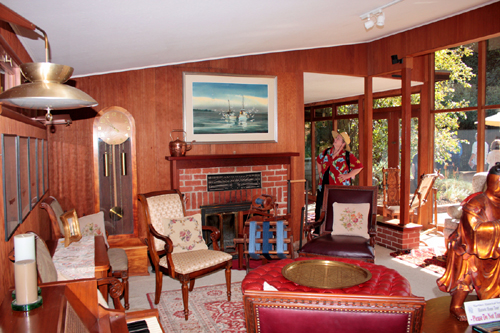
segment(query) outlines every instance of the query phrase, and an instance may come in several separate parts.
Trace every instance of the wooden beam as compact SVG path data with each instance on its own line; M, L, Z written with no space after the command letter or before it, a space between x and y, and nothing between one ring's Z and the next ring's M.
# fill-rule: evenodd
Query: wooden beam
M482 41L478 43L478 76L477 107L477 154L476 158L477 162L477 172L481 172L485 171L485 167L484 163L485 159L485 144L484 146L485 138L485 108L484 110L485 102L486 78L486 41Z
M359 110L359 125L360 159L364 167L360 174L359 184L362 186L368 186L372 185L372 177L373 175L371 166L373 157L372 151L373 147L373 78L369 76L370 77L365 77L364 84L365 96L363 108Z
M411 58L404 58L405 67L402 70L402 111L401 128L402 126L401 135L401 179L400 202L401 211L400 218L400 225L404 226L405 224L409 223L409 209L410 187L410 178L411 162L410 158L411 142L411 74L413 62Z

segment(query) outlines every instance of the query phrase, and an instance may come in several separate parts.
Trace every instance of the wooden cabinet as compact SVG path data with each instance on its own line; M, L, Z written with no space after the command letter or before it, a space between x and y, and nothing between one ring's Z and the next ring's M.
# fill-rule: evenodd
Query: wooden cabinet
M118 239L114 239L110 238L108 241L111 248L123 248L126 252L128 258L129 272L129 276L149 275L148 266L148 260L147 247L140 239L136 238Z

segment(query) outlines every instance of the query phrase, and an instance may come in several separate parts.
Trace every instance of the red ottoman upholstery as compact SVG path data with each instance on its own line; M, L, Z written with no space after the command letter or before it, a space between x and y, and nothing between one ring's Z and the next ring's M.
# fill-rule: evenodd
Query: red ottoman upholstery
M400 296L412 296L410 284L407 279L402 276L396 271L383 266L356 260L348 259L325 257L316 257L314 258L300 257L296 259L285 259L261 266L249 272L242 282L242 290L243 294L248 290L263 290L263 284L266 282L280 291L346 294L369 295ZM371 280L359 285L342 289L330 289L312 288L300 285L286 279L281 273L283 267L292 262L303 260L333 260L357 265L370 271L372 275Z
M247 274L242 283L242 287L247 333L299 333L352 332L375 333L383 332L400 333L420 333L425 304L424 298L412 296L409 282L396 271L383 266L356 260L325 257L312 258L302 257L295 259L285 259L259 267ZM344 289L330 289L312 288L296 284L284 278L281 272L284 266L295 261L319 259L332 260L357 265L370 271L373 278L362 284ZM264 281L279 290L276 291L263 291Z

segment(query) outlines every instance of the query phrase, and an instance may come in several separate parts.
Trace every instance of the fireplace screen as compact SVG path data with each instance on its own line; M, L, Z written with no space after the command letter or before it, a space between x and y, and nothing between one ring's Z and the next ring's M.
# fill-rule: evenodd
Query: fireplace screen
M219 174L211 174L207 175L207 191L209 192L234 190L255 189L261 188L262 180L261 172L254 172L250 173L241 173Z

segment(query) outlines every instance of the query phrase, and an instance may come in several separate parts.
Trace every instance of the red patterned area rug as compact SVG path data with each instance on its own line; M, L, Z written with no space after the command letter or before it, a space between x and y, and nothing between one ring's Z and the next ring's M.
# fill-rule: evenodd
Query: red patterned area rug
M421 247L417 249L396 251L390 254L397 259L410 263L423 268L427 270L431 271L440 275L444 274L446 265L446 261L441 255L445 251L444 247L436 249L432 247Z
M163 291L158 305L154 305L154 292L147 295L151 308L157 308L159 312L161 323L165 331L174 333L209 332L225 332L227 333L246 332L245 324L244 311L241 288L241 282L236 282L231 284L231 302L227 302L226 288L225 284L216 285L196 288L189 294L189 316L187 322L184 318L182 296L181 290Z

